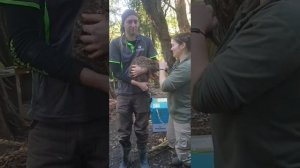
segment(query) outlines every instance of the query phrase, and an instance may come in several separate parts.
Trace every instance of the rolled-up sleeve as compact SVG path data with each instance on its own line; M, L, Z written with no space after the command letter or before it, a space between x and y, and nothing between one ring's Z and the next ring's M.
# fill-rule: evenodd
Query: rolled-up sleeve
M190 81L191 70L190 61L185 61L182 66L179 66L172 71L172 72L163 83L162 86L162 91L167 92L172 92L176 90L184 85Z

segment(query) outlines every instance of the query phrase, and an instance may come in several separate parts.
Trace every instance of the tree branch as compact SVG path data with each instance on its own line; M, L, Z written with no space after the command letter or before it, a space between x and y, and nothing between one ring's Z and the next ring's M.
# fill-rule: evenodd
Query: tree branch
M168 7L172 8L175 12L176 10L176 8L171 5L169 1L168 3L167 0L163 0L164 3L168 5Z

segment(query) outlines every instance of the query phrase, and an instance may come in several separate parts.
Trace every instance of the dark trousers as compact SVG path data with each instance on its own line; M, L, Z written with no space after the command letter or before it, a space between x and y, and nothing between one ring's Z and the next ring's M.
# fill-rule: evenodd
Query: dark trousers
M145 148L148 141L148 126L150 111L150 96L146 94L137 94L139 95L123 96L118 96L117 99L118 124L118 128L119 140L120 144L125 148L131 148L130 136L132 130L132 126L134 126L134 131L137 138L137 145L139 149L144 148ZM133 120L133 113L134 115L135 120Z
M57 124L49 124L38 122L32 129L29 134L28 143L29 147L27 162L27 168L93 168L108 167L109 163L108 156L109 149L108 147L109 139L108 130L109 126L108 121L103 120L85 123Z

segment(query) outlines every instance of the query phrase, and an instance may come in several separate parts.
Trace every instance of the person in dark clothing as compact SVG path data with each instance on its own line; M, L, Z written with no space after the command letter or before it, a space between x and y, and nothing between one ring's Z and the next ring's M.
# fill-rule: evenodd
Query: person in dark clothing
M223 41L217 51L215 59L208 64L205 35L214 27L214 18L213 11L208 7L196 1L192 6L192 16L202 16L198 19L193 19L192 27L196 30L192 37L192 79L193 87L192 105L198 111L209 113L214 113L212 118L215 168L293 168L300 167L300 143L299 139L300 131L300 117L299 108L300 92L299 88L300 82L300 40L300 23L296 20L300 20L300 1L294 0L273 0L257 1L257 4L251 5L256 2L246 0L240 7Z
M5 20L1 21L6 25L6 30L9 39L10 49L14 52L17 59L33 67L32 79L33 87L32 103L29 115L33 121L28 140L28 149L27 168L63 168L86 167L91 168L108 167L108 76L99 74L90 69L85 65L71 56L72 50L72 34L75 20L83 0L0 0L1 11L4 15ZM84 23L83 28L86 35L82 36L82 42L85 43L87 52L94 57L101 57L99 50L103 50L103 46L107 45L109 39L103 39L103 33L108 33L108 20L103 19L100 14L82 14Z
M148 38L139 34L138 32L139 24L138 16L135 11L128 9L122 15L121 36L113 40L110 45L109 56L110 66L112 74L118 79L117 102L119 141L123 150L123 158L120 167L128 167L128 156L131 149L130 134L131 136L132 125L134 125L134 129L137 139L137 146L139 151L141 167L145 168L149 167L146 152L148 137L148 124L150 112L150 97L148 93L148 82L139 82L132 79L132 77L135 77L147 72L147 70L137 65L130 66L132 61L135 57L142 56L155 59L157 55L157 53L153 46L152 41ZM133 113L135 116L135 120L133 123Z

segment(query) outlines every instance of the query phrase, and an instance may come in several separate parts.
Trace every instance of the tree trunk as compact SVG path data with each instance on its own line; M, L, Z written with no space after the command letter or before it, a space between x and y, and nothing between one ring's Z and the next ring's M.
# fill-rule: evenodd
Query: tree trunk
M187 18L186 7L186 5L185 0L176 0L175 3L176 13L178 25L179 29L181 33L185 32L189 32L190 30L190 25Z
M168 27L168 26L162 9L160 0L142 0L143 6L148 16L150 17L151 21L152 24L155 30L156 31L161 44L162 53L165 59L169 66L170 67L172 66L175 61L175 60L170 49L171 47L171 42L170 44L171 38L169 34Z

